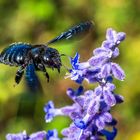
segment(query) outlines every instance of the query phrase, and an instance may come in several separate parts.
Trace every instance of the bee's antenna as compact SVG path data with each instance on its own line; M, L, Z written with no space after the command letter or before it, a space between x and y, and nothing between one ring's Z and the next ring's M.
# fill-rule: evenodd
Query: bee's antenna
M62 56L68 56L65 54L60 54L60 58Z
M68 55L64 54L60 54L60 58L61 56L65 56L69 58L69 59L72 58Z

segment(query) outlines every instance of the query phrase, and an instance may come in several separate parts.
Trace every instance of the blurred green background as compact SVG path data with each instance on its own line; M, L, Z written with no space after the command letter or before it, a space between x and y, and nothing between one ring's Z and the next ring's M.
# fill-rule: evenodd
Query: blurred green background
M68 55L73 56L78 51L81 56L81 61L87 60L92 54L93 49L100 46L105 37L106 28L111 27L119 31L123 31L127 33L126 40L120 45L120 57L114 61L119 63L126 72L126 78L124 82L116 81L116 93L122 94L125 98L125 102L112 109L112 111L115 117L118 121L117 127L119 130L116 140L140 140L140 7L140 0L134 0L83 0L79 1L73 0L0 0L0 52L11 43L16 42L28 42L34 44L41 43L45 43L73 25L88 20L93 20L95 23L95 28L90 34L80 41L73 41L56 43L56 44L50 46L58 49L60 53L64 53ZM66 71L63 67L60 74L55 71L49 70L49 72L51 79L49 84L42 73L37 72L41 83L42 89L32 94L26 85L25 81L23 78L20 84L14 87L14 79L17 68L0 64L0 140L3 140L7 132L16 133L27 129L27 133L32 133L39 130L46 130L56 128L60 131L64 127L68 126L70 122L67 117L56 117L53 122L47 125L44 120L44 115L43 108L44 104L50 100L54 101L56 106L59 107L72 103L68 97L67 97L65 92L68 87L77 87L76 84L68 79L63 79ZM62 64L67 64L68 59L64 59ZM85 84L86 88L88 88L87 82Z

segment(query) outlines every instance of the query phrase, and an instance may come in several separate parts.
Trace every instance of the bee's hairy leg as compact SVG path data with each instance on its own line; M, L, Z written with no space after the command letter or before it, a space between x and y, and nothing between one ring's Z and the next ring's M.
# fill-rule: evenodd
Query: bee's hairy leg
M16 84L19 84L21 80L24 73L24 70L26 66L24 65L20 67L16 73L15 80Z
M38 68L42 71L44 72L46 79L47 77L47 82L49 82L50 78L48 72L46 70L45 65L44 67L43 63L39 65L38 64Z
M47 82L49 82L50 78L48 72L46 70L45 75L47 79Z

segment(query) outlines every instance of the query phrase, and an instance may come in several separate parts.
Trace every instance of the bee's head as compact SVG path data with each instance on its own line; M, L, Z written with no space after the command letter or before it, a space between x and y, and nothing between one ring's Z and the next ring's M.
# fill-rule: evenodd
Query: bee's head
M54 48L50 48L48 47L45 51L43 57L43 61L46 66L52 68L58 68L58 70L61 66L61 61L59 52L55 49Z

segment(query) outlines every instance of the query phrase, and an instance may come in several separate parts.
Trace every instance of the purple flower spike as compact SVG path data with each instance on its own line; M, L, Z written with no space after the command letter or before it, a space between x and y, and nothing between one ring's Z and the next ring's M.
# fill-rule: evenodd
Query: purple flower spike
M72 69L69 77L73 80L82 84L83 80L85 80L92 84L96 83L99 85L95 89L86 91L79 94L80 88L75 91L70 88L67 92L68 96L75 102L71 107L64 108L63 112L71 118L74 123L71 124L69 128L68 128L63 131L63 135L65 136L65 140L73 139L84 140L88 139L95 140L101 140L103 135L108 140L113 140L117 133L116 129L114 127L112 133L106 130L106 126L113 127L117 124L117 123L110 113L111 108L117 104L123 102L123 97L114 93L116 87L113 83L113 79L115 78L119 80L123 81L125 77L125 74L121 67L117 64L112 62L112 58L113 59L119 56L119 50L118 46L125 38L125 33L121 32L117 32L111 28L108 28L106 34L106 40L102 43L101 47L94 50L93 52L93 56L86 62L79 63L79 56L77 53L73 59L71 59Z

